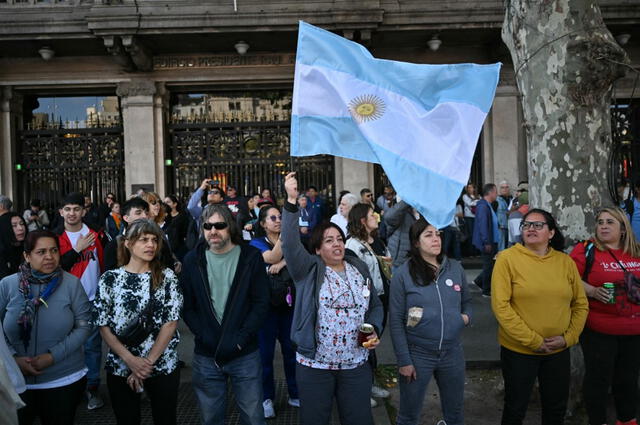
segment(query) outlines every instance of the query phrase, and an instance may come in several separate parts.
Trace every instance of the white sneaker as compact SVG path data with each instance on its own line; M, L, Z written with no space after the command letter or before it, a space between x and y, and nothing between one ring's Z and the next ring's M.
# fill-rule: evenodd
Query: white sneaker
M299 408L300 406L300 400L299 398L291 399L293 398L288 398L288 405L289 405L293 407Z
M374 385L373 387L372 385L372 392L371 390L372 397L381 398L388 398L390 395L389 391L386 390L380 387Z
M98 409L104 406L104 403L97 390L88 390L87 393L87 400L88 398L87 409L89 410L93 410Z
M271 399L267 399L263 402L264 416L266 419L275 418L276 416L272 400Z
M370 398L371 408L374 408L378 406L378 404L376 400L372 398Z

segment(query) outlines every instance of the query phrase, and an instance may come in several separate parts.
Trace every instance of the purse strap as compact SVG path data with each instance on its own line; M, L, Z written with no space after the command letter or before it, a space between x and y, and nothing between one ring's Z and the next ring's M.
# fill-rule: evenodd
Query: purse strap
M149 299L147 307L145 308L147 323L152 323L153 315L153 297L154 293L153 288L153 276L151 276L149 282Z
M627 273L627 272L626 268L623 265L617 258L613 253L611 250L608 250L609 253L615 260L620 266L622 268L623 272Z

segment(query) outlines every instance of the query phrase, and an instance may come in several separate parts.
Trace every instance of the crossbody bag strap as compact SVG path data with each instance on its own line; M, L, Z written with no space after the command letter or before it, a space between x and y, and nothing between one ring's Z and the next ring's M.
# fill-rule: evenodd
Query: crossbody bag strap
M608 250L609 253L615 260L620 266L625 273L627 272L626 268L623 265L617 258L613 253L611 250Z
M154 294L153 287L153 274L150 278L149 285L149 299L148 303L149 303L146 309L146 313L147 323L150 324L153 322L153 298Z

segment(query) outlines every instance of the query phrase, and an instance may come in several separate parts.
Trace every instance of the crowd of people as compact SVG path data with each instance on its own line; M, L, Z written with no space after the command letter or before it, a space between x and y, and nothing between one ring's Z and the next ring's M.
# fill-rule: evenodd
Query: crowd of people
M111 406L119 424L140 424L141 393L148 395L155 424L175 424L181 363L178 357L178 322L183 319L195 338L191 380L204 424L221 424L225 420L227 393L233 391L243 424L264 424L278 414L275 399L274 352L279 342L287 386L288 404L298 409L301 424L329 424L335 399L341 424L371 425L376 399L390 394L375 384L376 347L387 334L392 342L399 370L400 398L397 424L419 424L429 381L434 377L440 392L443 420L448 425L464 424L465 363L461 340L462 330L473 321L469 284L459 259L464 255L482 256L483 270L475 282L489 298L498 323L505 396L501 424L522 424L536 379L539 384L543 424L563 424L570 386L570 346L581 343L586 365L583 392L590 424L606 424L606 396L611 386L619 424L636 425L640 299L640 248L627 212L615 207L598 211L594 238L575 245L570 255L564 254L565 240L554 217L546 211L529 207L527 182L521 182L512 198L508 182L484 185L479 195L470 183L459 200L454 221L442 230L434 227L388 185L376 200L371 189L341 193L336 211L331 210L313 185L301 192L294 172L285 176L285 199L276 199L269 189L243 198L233 186L205 178L184 206L178 196L141 192L119 201L111 192L98 207L80 192L65 195L56 214L47 215L38 199L22 214L13 212L11 200L0 194L0 381L13 423L71 424L83 398L89 410L103 407L99 371L104 367ZM103 341L109 350L102 359Z

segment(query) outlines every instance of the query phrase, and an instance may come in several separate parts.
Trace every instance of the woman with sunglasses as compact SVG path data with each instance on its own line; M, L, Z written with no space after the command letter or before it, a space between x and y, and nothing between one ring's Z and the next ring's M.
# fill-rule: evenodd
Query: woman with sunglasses
M299 237L298 184L294 173L290 173L285 178L287 201L284 205L281 237L282 248L288 269L296 285L296 296L291 338L296 345L296 377L300 398L300 422L306 425L326 424L330 421L334 396L336 398L341 423L352 425L372 425L373 421L370 404L371 384L373 379L371 366L368 361L369 350L375 349L379 342L377 335L381 333L383 310L366 264L354 256L345 256L344 234L337 224L328 222L320 223L311 234L309 248L315 255L306 251Z
M275 396L274 372L273 363L276 339L279 341L283 359L283 363L289 396L288 404L298 408L300 404L295 377L295 371L296 357L290 337L293 315L294 295L294 285L287 269L283 255L280 237L282 217L278 208L270 206L264 206L260 211L258 221L261 230L258 234L249 244L261 250L264 261L267 265L267 272L270 278L271 286L270 310L258 335L258 340L262 363L263 391L263 405L265 418L275 418L275 411L273 403Z
M109 348L105 366L108 387L113 409L118 424L140 424L140 392L146 390L150 400L154 424L176 424L176 412L179 378L177 346L179 341L179 335L176 329L183 302L182 294L175 274L169 269L164 267L160 259L160 247L164 243L162 231L153 221L141 219L129 225L123 239L119 241L118 256L121 267L106 272L102 275L94 304L101 335ZM138 332L140 342L131 342L124 337L131 336L131 329L141 320L145 322L148 330Z
M640 248L626 214L620 208L602 208L596 216L595 238L576 245L570 255L577 265L589 303L589 312L585 328L580 338L585 364L585 373L583 385L583 395L590 425L606 425L608 391L611 386L619 425L637 425L636 412L640 363L640 306L629 299L624 287L625 271L640 278ZM605 286L613 285L613 295Z
M501 346L502 371L505 384L505 395L502 424L522 424L534 383L538 379L542 408L542 424L563 424L569 394L570 372L570 356L568 348L577 343L588 313L588 305L578 271L570 257L562 252L564 245L564 238L551 214L541 209L533 209L523 216L521 224L523 244L518 244L499 253L492 275L492 307L499 324L498 339Z
M18 411L19 423L23 425L33 424L37 417L43 425L73 425L77 406L82 399L85 391L87 371L83 346L92 329L90 323L91 305L78 278L62 270L60 266L59 242L57 236L50 231L36 230L28 234L24 243L24 262L20 267L19 272L6 277L0 281L0 317L8 345L26 381L26 391L20 395L26 406Z

